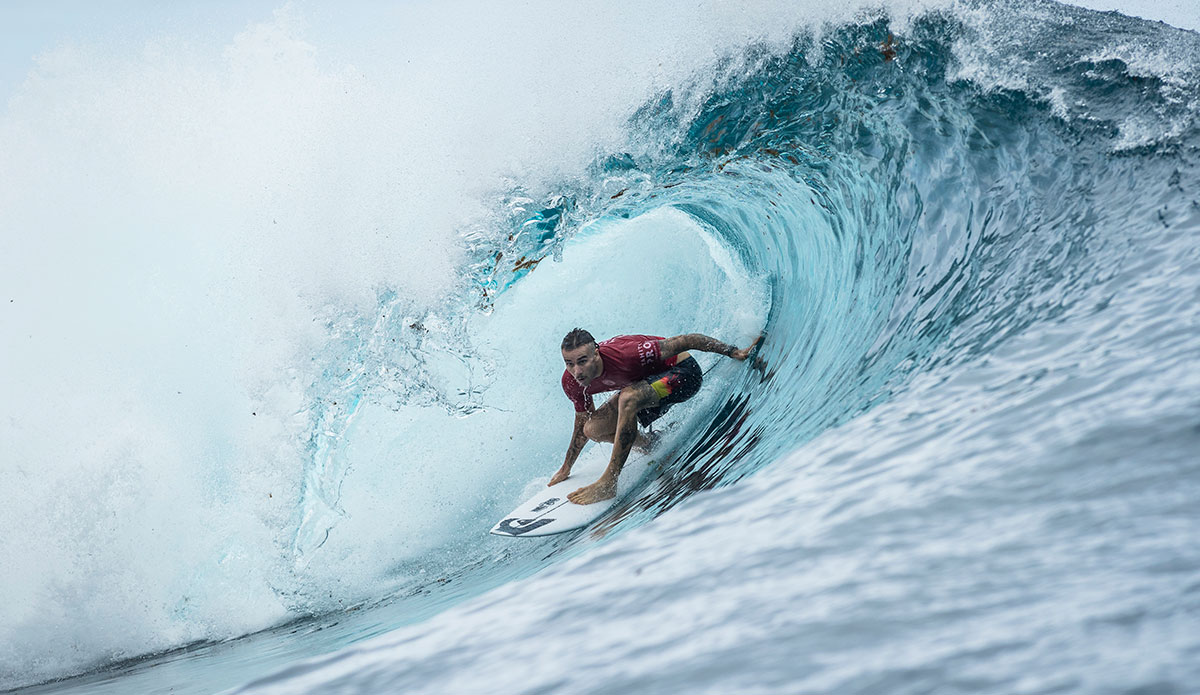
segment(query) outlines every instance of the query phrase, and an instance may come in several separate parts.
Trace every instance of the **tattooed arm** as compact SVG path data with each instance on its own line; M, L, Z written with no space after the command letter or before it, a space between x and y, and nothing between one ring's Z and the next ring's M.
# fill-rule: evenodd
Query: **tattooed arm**
M575 412L575 418L574 429L568 450L561 468L551 478L549 485L553 485L568 477L573 466L587 441L587 437L584 433L584 424L588 421L589 414L585 412Z
M677 336L660 341L660 350L664 359L670 356L676 355L689 350L695 350L720 354L743 362L754 347L761 340L761 336L745 349L739 349L732 345L724 343L711 337L697 333L691 333Z

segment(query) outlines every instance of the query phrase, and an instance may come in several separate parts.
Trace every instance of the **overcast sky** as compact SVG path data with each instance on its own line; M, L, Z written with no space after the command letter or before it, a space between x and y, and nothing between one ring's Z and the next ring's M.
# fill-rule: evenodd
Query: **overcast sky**
M119 43L138 46L158 35L178 35L201 39L212 38L226 42L250 23L269 20L274 9L285 4L285 0L207 0L203 2L165 2L154 0L4 0L0 2L0 104L6 101L34 66L34 56L62 44ZM1117 10L1130 15L1163 21L1179 27L1200 31L1200 0L1073 0L1073 4L1100 10ZM330 20L338 15L321 0L292 0L304 14L312 10ZM360 4L371 4L371 0L363 0Z

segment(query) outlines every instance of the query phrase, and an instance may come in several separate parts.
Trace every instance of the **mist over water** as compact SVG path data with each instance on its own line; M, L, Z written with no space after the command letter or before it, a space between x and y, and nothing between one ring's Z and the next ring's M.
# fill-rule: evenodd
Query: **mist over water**
M241 691L594 692L681 689L689 692L1188 691L1198 680L1196 511L1200 265L1197 179L1200 39L1192 32L1047 2L836 9L769 5L639 9L407 7L332 15L316 6L291 6L214 42L184 33L158 36L144 45L67 44L42 55L0 120L0 287L3 291L3 475L16 494L2 508L5 602L0 603L0 687L16 687L164 654L43 690L215 692L259 679ZM558 339L578 324L597 334L701 332L744 344L765 331L758 369L705 355L706 390L673 415L661 449L668 468L592 534L520 543L484 534L556 469L569 435L569 410L558 388ZM535 673L514 658L543 654Z

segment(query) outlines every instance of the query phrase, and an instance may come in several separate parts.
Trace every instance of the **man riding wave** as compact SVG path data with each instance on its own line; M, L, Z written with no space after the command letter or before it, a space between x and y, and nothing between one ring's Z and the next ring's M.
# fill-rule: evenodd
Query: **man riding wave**
M575 407L574 431L563 465L549 481L551 486L567 478L587 440L614 443L609 464L599 479L568 494L568 500L578 504L588 504L612 498L615 494L617 478L633 446L645 451L651 442L636 429L639 422L645 427L663 415L674 404L688 400L698 392L703 380L702 370L688 350L717 353L741 361L746 359L761 337L743 350L696 332L667 338L645 335L623 335L598 343L588 331L576 327L565 336L560 347L566 368L562 377L562 388ZM620 391L598 409L594 407L592 394L609 391Z

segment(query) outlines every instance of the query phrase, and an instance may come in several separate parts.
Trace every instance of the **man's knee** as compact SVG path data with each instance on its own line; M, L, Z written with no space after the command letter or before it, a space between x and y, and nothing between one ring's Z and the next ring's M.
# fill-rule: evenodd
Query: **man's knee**
M609 421L605 418L599 418L594 416L587 420L584 424L583 432L588 439L599 442L606 441L611 441L613 433L613 428L609 427Z
M618 408L628 414L636 413L640 409L653 405L652 400L653 392L643 384L632 385L623 389L618 396ZM646 387L644 389L638 386Z
M597 439L598 429L598 425L595 419L593 418L587 420L584 424L583 431L586 437L594 441Z

